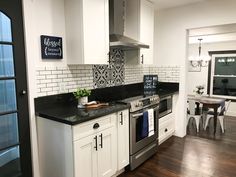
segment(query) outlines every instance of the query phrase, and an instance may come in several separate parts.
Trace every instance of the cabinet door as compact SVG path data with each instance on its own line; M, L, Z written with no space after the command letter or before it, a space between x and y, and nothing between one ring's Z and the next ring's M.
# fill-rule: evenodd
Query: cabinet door
M140 41L144 43L149 45L150 48L148 49L140 49L140 60L144 59L143 60L143 64L153 64L153 47L154 29L154 5L150 2L146 0L140 0Z
M75 173L74 177L97 177L97 152L95 148L96 145L95 140L96 135L93 135L86 137L74 142L74 173Z
M98 144L99 148L98 153L98 177L109 177L116 173L117 157L116 155L117 149L116 139L115 128L113 127L110 128L105 130L98 133Z
M126 111L122 111L118 112L118 132L117 136L118 138L118 170L120 170L129 164L129 115L128 110L124 110Z
M109 27L108 6L108 0L83 0L83 30L84 36L83 40L84 46L84 64L107 64L108 59L109 45Z

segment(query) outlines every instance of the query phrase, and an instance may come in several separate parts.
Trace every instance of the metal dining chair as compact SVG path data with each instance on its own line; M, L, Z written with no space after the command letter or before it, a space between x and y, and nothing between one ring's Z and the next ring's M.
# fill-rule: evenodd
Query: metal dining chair
M189 106L189 108L187 112L187 125L188 125L190 118L194 118L196 124L197 130L198 133L199 131L199 127L201 116L202 118L201 111L196 108L196 103L200 104L201 103L194 101L196 100L188 100Z
M230 100L220 109L222 110L218 111L218 113L217 117L220 123L221 128L222 132L223 134L225 129L224 124L224 118L226 113L227 113L229 106L231 102L231 100ZM205 131L208 126L209 122L210 119L214 117L214 112L212 111L208 111L207 113L206 120L204 128Z

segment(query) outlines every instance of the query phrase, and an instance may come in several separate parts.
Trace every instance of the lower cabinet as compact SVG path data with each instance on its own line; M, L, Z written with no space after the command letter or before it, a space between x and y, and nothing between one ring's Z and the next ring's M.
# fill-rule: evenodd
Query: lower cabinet
M128 110L125 110L73 126L68 125L43 118L37 118L38 140L39 150L40 172L43 177L110 177L112 176L129 164L129 115Z
M91 177L109 177L116 173L116 144L115 139L116 141L115 134L115 127L113 127L102 131L94 135L93 135L86 137L74 142L74 159L75 173L75 177L84 177L82 176Z
M94 147L95 142L94 139L94 135L92 135L81 139L74 142L74 165L75 177L80 176L93 177L97 176L98 161L97 160L97 152Z
M117 166L118 170L120 170L129 164L129 111L127 110L122 111L118 112L117 127L117 134L118 154L118 162Z
M160 119L159 120L159 144L163 143L166 140L171 137L174 133L175 128L174 119L173 113L172 113L170 114L169 114L165 116Z

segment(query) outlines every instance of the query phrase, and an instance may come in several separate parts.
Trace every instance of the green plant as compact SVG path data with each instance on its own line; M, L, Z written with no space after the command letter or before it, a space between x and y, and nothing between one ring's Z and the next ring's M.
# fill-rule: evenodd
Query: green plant
M73 95L74 95L76 99L78 99L82 97L90 96L91 92L91 90L78 88L76 92L73 93Z

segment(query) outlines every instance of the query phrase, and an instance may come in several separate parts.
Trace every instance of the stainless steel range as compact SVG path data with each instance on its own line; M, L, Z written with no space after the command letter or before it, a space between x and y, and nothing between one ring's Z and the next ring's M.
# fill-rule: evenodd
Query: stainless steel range
M144 97L142 96L134 97L123 100L122 102L128 103L131 105L130 112L130 169L133 170L154 154L156 153L158 144L158 129L159 109L159 105L160 99L158 95L153 95L151 96ZM145 127L145 121L148 120L149 128ZM146 114L150 116L149 113L153 116L152 117L151 119L147 118ZM145 135L145 130L146 132L148 128L149 133Z

